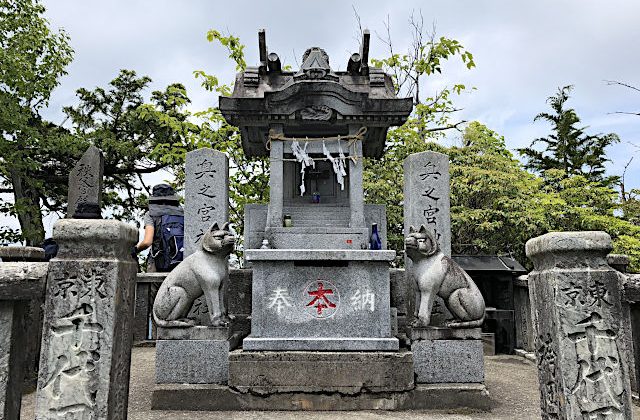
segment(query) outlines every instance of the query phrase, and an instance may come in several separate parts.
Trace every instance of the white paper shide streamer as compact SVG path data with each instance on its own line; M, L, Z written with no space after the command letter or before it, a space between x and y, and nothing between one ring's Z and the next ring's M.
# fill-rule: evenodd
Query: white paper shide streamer
M336 179L342 190L344 190L344 178L347 174L344 166L344 162L345 158L341 146L340 140L338 140L339 158L337 159L333 157L326 147L326 146L323 140L323 153L331 163L333 167L333 170L336 175Z
M305 185L305 168L310 167L315 168L315 163L313 159L306 153L308 143L305 141L303 149L297 141L293 141L291 145L291 149L293 154L297 161L301 163L301 174L300 195L303 196L306 190Z

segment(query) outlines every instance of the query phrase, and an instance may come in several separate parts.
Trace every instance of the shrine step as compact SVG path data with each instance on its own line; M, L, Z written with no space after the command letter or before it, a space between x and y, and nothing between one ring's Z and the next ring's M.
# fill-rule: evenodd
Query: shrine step
M261 394L269 394L287 392L337 392L345 394L353 394L365 391L375 392L388 391L406 391L414 388L413 355L410 351L390 352L318 352L296 351L266 352L236 350L229 353L229 386L243 392L249 392Z

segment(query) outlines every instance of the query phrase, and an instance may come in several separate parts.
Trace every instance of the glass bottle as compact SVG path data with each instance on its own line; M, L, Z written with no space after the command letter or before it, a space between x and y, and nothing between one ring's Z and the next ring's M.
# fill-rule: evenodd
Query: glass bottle
M372 231L370 238L370 249L373 250L380 250L382 249L382 245L380 237L378 231L378 227L377 223L373 223L371 231Z

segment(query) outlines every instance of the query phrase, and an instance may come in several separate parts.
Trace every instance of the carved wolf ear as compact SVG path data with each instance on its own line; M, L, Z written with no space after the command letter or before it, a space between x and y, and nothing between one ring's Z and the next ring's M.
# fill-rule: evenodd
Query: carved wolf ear
M229 230L229 226L230 224L231 223L227 222L222 226L222 230L227 231Z
M215 231L220 230L219 227L218 223L217 222L213 222L215 223L211 226L210 230L211 232Z
M422 233L426 233L427 231L427 229L425 225L423 223L420 227L419 232Z
M409 228L409 233L414 233L416 232L416 228L415 230L414 226L411 225Z

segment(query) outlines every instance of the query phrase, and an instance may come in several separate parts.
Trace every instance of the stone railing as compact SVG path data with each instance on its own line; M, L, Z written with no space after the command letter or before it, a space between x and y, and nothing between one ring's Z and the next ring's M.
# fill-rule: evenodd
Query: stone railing
M24 368L27 361L28 376L35 369L33 365L34 361L29 359L33 356L33 344L39 346L38 338L29 335L34 332L29 323L31 319L29 315L32 302L42 302L42 297L49 264L45 262L5 262L0 265L0 419L19 419L23 383L25 377Z

